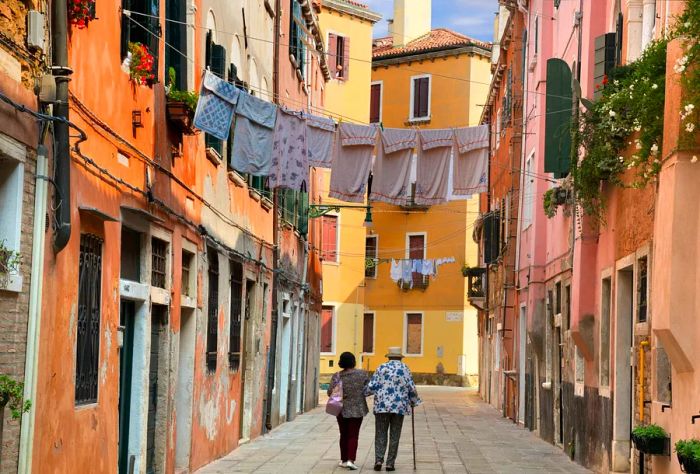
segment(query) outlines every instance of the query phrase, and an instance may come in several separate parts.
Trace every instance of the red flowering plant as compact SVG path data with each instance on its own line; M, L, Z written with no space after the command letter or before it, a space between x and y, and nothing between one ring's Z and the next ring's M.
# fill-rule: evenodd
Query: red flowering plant
M148 85L155 79L154 70L154 58L146 45L136 42L129 43L128 71L131 79L140 85Z
M95 0L68 0L68 5L69 23L80 29L87 27L89 22L95 19Z

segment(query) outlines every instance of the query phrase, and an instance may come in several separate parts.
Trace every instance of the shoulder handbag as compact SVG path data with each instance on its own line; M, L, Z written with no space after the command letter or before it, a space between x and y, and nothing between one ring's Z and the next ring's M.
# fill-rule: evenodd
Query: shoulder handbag
M341 414L343 406L343 395L342 380L338 376L338 383L334 386L331 394L327 402L326 407L326 413L327 413L333 416L337 416Z

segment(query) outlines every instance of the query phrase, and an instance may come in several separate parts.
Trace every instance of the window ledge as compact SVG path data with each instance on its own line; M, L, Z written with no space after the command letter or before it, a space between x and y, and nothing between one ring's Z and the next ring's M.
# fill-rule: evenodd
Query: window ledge
M262 197L260 192L256 190L251 188L250 190L249 188L249 196L254 200L258 202L260 202Z
M262 197L261 201L261 205L266 211L270 211L273 207L273 201L266 197Z
M210 147L206 149L206 156L209 161L213 164L218 167L221 163L222 159L221 155L213 148Z
M235 171L229 171L228 174L229 179L238 187L244 187L246 183L245 179L238 173Z
M4 291L16 293L21 293L23 285L23 278L21 274L17 274L15 275L8 275L5 277L0 277L0 291Z
M120 288L120 296L124 297L131 300L142 301L146 301L148 297L148 286L142 283L128 280L120 279L119 290Z
M193 298L187 295L181 295L181 307L186 308L192 309L196 309L196 302L195 298Z
M428 117L410 118L404 123L407 125L425 124L429 124L431 121L431 116L426 116Z
M151 287L151 302L155 304L166 305L170 305L170 294L169 290L157 287Z

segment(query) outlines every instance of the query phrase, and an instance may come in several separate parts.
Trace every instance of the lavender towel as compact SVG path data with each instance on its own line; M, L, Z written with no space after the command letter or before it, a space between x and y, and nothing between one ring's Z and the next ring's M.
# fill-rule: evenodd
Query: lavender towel
M222 140L226 140L229 134L234 113L240 92L233 84L224 81L207 70L204 74L201 85L200 94L193 122L195 127Z
M292 112L282 108L278 109L273 143L271 173L269 179L270 188L285 188L295 190L303 189L308 190L309 170L306 141L306 122L300 113Z
M418 205L433 205L446 202L447 196L450 165L450 158L454 144L454 132L450 129L442 129L438 130L419 130L419 139L420 143L418 157L415 200Z
M338 128L335 151L332 167L329 196L347 202L363 202L365 198L365 190L371 166L372 155L377 138L378 128L374 125L369 126L341 123Z
M455 129L456 150L454 160L453 194L465 195L487 192L488 147L489 141L489 126L483 126Z
M410 177L412 153L417 143L417 131L410 129L384 129L379 144L377 157L375 161L370 199L374 201L379 201L399 205L405 203L410 191Z

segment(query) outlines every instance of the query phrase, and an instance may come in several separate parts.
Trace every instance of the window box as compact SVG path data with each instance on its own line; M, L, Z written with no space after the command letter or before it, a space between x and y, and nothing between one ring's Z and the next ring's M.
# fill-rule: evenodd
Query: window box
M193 126L194 112L185 102L173 100L168 97L166 105L166 112L168 121L175 130L186 135L194 135L196 132Z
M670 455L670 441L665 430L657 425L652 424L636 426L631 434L631 438L636 448L643 453L653 455Z

